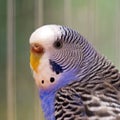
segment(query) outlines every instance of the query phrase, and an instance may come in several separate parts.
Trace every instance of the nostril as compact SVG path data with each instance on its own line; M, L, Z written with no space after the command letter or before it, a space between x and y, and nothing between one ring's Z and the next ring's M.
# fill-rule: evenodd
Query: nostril
M44 49L43 48L40 44L36 43L31 45L31 50L36 53L44 53Z

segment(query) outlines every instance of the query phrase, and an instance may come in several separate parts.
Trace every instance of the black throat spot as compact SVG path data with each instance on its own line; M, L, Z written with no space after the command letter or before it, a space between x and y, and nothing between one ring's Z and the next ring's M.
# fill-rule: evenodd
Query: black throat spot
M57 74L64 72L63 71L62 67L54 61L50 60L49 61L53 71Z

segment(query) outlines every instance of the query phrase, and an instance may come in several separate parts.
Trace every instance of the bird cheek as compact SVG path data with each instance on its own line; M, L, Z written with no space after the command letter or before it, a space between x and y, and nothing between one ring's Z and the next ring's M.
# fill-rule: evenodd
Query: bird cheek
M36 84L38 87L38 88L43 89L47 89L55 84L56 83L55 79L56 81L55 77L49 77L48 75L44 76L43 74L39 75L35 73L34 72L34 77Z
M50 84L48 80L46 80L48 79L44 77L44 80L43 77L38 75L39 74L34 73L34 76L35 82L38 87L38 88L43 89L44 89L48 88Z
M41 71L40 69L38 73L34 72L34 74L33 74L36 84L38 87L38 88L43 89L48 89L55 85L56 85L56 84L58 81L60 77L60 75L57 75L47 67L44 67Z
M60 74L56 74L56 72L51 69L51 67L48 57L49 59L48 54L43 54L41 58L37 57L39 58L30 58L33 59L33 63L31 63L33 68L34 68L33 73L34 78L37 86L41 89L46 89L50 88L55 85L58 81L61 75ZM34 62L34 59L36 59L38 60L35 60L36 64ZM35 57L34 55L33 57Z

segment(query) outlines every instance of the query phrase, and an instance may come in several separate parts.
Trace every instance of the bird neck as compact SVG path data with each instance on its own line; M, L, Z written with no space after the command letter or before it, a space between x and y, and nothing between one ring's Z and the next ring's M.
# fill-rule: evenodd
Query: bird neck
M95 76L99 78L109 78L113 76L116 76L117 79L119 77L120 80L120 74L118 70L109 60L100 54L88 43L86 47L85 45L83 48L83 59L81 64L80 71L78 73L77 77L81 79L85 82L86 81L90 78L90 76ZM84 78L88 78L88 79L84 79Z
M42 90L39 91L39 96L41 100L41 106L46 120L55 120L54 113L54 106L55 92L48 91Z
M103 70L103 67L106 66L108 67L112 65L111 64L105 57L98 53L95 49L86 39L82 39L80 42L82 57L81 63L78 67L76 72L77 74L77 78L79 78L79 80L80 80L85 77L92 74L98 74L95 72L99 72L99 70Z

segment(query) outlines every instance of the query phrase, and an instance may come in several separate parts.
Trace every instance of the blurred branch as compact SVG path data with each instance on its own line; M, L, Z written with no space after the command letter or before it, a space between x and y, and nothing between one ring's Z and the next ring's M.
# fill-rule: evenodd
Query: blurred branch
M34 21L35 25L35 28L41 26L43 23L43 0L35 0L35 13L34 11L35 19L35 23Z
M71 7L71 0L64 0L64 24L70 26L72 25L72 15L71 10L72 12Z
M14 0L7 0L7 120L15 120L15 114L16 116L15 108L16 102L15 104L16 99L15 94L14 77L15 74L14 71L15 73L14 68L14 57L15 59L14 54L14 8L15 8L14 4Z

